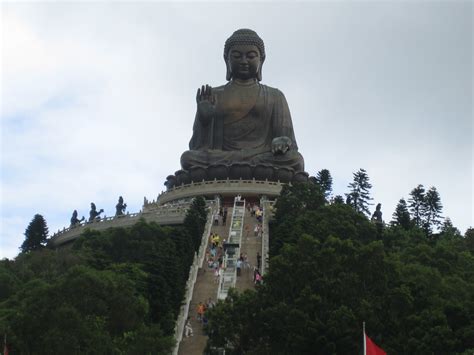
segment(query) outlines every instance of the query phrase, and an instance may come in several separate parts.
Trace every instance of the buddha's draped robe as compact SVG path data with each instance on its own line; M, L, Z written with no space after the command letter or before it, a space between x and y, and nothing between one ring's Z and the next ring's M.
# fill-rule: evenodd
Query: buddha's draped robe
M184 152L181 158L182 169L187 170L194 166L207 167L212 164L229 164L245 162L253 165L260 164L270 164L277 167L285 167L292 168L296 171L304 171L304 159L298 152L289 108L283 93L277 89L257 83L246 86L231 82L226 85L212 89L216 99L215 114L207 123L197 112L193 128L193 135L189 144L189 151ZM283 136L290 137L292 144L290 148L285 154L272 155L272 139Z

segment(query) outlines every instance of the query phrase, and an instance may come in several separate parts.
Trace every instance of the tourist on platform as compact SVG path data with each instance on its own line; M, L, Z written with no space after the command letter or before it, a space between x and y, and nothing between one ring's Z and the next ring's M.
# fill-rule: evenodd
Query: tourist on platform
M193 331L190 320L190 319L189 315L188 317L185 324L185 337L188 337L193 336Z
M262 223L263 213L261 209L259 207L256 211L256 218L258 222L258 223Z
M248 258L247 254L243 254L243 259L242 257L243 264L243 268L246 269L250 269L250 263L248 262Z
M219 247L220 240L220 236L216 234L215 234L212 241L214 247L217 248Z
M212 298L209 298L206 304L206 308L209 309L213 308L215 305L214 300L213 302Z
M252 210L251 215L253 217L255 217L256 213L256 212L258 208L257 204L255 204L252 206Z
M259 271L257 269L256 271L255 280L255 284L258 285L262 283L262 279L263 280L261 275Z
M224 208L223 219L223 225L227 225L226 224L227 219L228 211L227 207Z
M203 316L205 311L205 307L203 303L201 302L200 301L197 307L197 319L198 321L202 321Z
M237 275L237 276L241 276L241 270L242 264L242 260L239 258L236 263Z
M214 274L215 278L214 279L215 283L217 283L218 284L220 280L221 274L221 268L217 265L218 266L214 268Z
M246 224L245 227L245 237L248 238L249 236L249 235L251 228L249 224Z

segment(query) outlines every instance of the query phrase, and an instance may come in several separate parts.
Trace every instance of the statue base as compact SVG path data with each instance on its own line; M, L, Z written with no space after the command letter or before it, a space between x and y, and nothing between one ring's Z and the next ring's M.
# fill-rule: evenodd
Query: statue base
M261 164L253 165L243 162L235 162L231 164L215 164L211 165L206 168L198 166L194 166L187 170L177 170L174 175L169 175L164 183L168 191L183 185L188 185L193 182L198 183L205 181L209 181L236 180L243 180L248 181L252 180L284 183L299 182L307 182L309 177L309 173L302 171L297 171L288 167L276 167L270 164Z
M251 180L233 180L228 179L221 180L194 182L173 187L160 194L156 202L157 206L192 198L196 196L201 196L209 198L213 198L217 195L223 197L240 195L245 198L256 198L264 196L270 199L278 197L284 184L283 182Z

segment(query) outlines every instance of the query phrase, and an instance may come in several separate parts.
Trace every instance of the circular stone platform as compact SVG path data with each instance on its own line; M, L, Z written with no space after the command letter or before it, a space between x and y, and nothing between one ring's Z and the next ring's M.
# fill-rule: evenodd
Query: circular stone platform
M177 186L159 195L156 204L161 205L182 199L186 199L198 196L203 196L212 198L216 195L220 195L224 197L229 196L234 196L239 194L245 197L251 197L266 196L269 198L273 198L278 197L284 183L269 181L245 180L228 180L221 180L194 182L185 185Z

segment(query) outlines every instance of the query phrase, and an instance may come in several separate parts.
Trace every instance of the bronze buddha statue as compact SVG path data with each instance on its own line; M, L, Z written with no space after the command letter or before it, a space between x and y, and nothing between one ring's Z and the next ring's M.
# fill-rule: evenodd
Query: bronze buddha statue
M196 91L197 111L188 150L181 155L181 170L176 173L176 181L171 183L172 175L168 179L169 184L179 184L194 181L234 178L265 180L278 180L287 182L293 179L302 180L308 179L304 169L304 159L298 151L288 104L282 92L277 89L261 84L262 68L265 58L265 49L263 41L253 30L241 29L234 32L225 44L224 57L227 68L227 84L213 89L207 84Z

